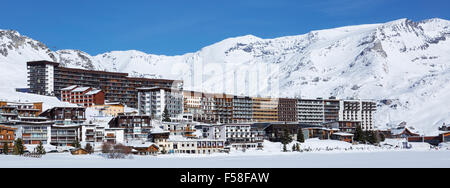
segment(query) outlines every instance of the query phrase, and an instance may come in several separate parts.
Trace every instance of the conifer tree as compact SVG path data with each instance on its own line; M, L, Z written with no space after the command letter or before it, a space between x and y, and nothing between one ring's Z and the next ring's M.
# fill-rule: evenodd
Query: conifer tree
M19 139L16 139L14 144L13 153L15 155L23 155L24 153L24 148L23 144L22 139L18 138Z
M287 149L286 144L283 144L283 152L287 152Z
M296 151L300 152L300 144L297 144L296 149Z
M361 127L362 126L357 126L356 129L354 137L354 140L358 142L364 142L365 138L364 140L364 133Z
M93 152L93 148L88 142L85 147L85 150L90 154L94 153Z
M286 144L284 145L291 143L293 140L291 136L289 134L287 130L285 131L284 132L281 139L282 144Z
M298 142L303 143L305 142L304 136L302 128L299 128L297 135L297 140Z
M3 146L3 154L8 155L9 151L9 148L7 143L4 143Z
M44 149L43 145L41 141L40 143L36 149L38 154L44 155L45 153L46 155L45 147Z
M166 122L171 122L170 116L166 105L163 112L163 116L162 114L163 118L163 120L161 121Z
M292 152L296 151L296 144L293 144L292 147Z
M82 148L81 147L80 143L77 137L75 141L72 145L72 146L78 149L78 148Z

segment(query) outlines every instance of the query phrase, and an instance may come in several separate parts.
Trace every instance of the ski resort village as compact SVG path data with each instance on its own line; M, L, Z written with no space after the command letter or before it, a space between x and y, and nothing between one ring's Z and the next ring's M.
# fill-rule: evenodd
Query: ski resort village
M62 156L92 155L108 159L127 158L131 156L146 156L150 158L160 156L235 156L294 153L376 151L395 150L449 150L446 144L450 139L449 127L443 123L439 135L422 135L403 123L392 129L377 129L374 124L374 115L377 110L377 104L372 100L325 98L308 99L298 98L282 98L239 96L220 93L206 93L183 90L183 80L152 79L131 77L124 73L86 70L62 67L59 63L47 61L27 62L29 88L17 88L17 95L7 96L2 94L0 102L0 136L2 144L1 153L7 155L19 155L30 158L41 158L45 155Z
M272 39L262 39L251 35L227 39L203 48L198 52L175 56L153 55L138 51L115 51L93 56L78 50L50 50L45 44L10 30L0 30L0 167L220 167L250 167L450 167L450 83L450 39L450 21L441 19L432 19L414 22L407 18L384 23L352 26L310 32L306 34Z

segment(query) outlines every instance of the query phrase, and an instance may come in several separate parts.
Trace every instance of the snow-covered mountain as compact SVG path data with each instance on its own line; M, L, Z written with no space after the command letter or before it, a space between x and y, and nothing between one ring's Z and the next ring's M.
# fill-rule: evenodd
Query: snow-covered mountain
M268 39L262 39L251 35L228 39L206 47L197 52L178 56L153 55L138 51L115 51L93 56L78 50L69 50L51 51L42 43L21 35L15 31L0 31L0 63L2 71L0 84L6 87L26 87L26 60L50 60L62 63L64 66L108 71L127 72L134 76L156 78L185 79L185 89L212 92L222 92L247 95L275 95L267 91L279 91L280 96L312 98L335 96L339 98L352 98L374 99L381 102L377 116L377 125L382 128L388 124L397 124L404 121L426 133L435 133L437 127L450 122L450 56L450 21L439 19L433 19L416 22L406 19L400 19L388 23L352 26L316 31L302 35Z

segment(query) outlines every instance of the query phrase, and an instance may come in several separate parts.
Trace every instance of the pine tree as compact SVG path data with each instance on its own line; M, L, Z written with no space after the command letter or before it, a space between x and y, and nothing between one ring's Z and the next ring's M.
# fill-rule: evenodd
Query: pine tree
M94 153L93 152L93 148L88 142L85 147L85 150L90 154Z
M79 148L81 148L81 145L77 137L75 141L72 145L72 146L78 149Z
M19 139L16 139L14 144L13 153L15 155L23 155L24 153L24 148L23 144L22 139L18 138Z
M365 138L364 140L364 133L361 127L362 126L357 126L356 129L354 137L354 140L358 142L364 142Z
M296 151L300 152L300 144L297 144L296 147Z
M162 114L163 118L163 120L161 121L166 122L171 122L170 116L166 105L163 112L163 116Z
M7 143L4 143L3 148L3 154L8 155L9 151L9 148Z
M378 133L380 142L384 142L386 138L385 139L385 135L381 133Z
M296 144L293 144L292 147L292 152L296 151Z
M282 144L286 144L284 145L291 143L293 140L291 136L289 134L287 130L285 131L284 132L281 139Z
M44 149L43 145L41 141L40 143L36 149L38 154L44 155L45 153L46 155L45 147Z
M297 140L298 142L303 143L305 142L304 136L302 128L299 128L297 135Z
M287 149L286 144L283 144L283 152L287 152Z

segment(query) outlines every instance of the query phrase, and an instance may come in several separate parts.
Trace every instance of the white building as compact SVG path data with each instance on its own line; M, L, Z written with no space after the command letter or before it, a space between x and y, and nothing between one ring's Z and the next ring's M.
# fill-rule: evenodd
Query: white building
M376 111L376 103L371 101L357 100L341 100L340 102L339 121L357 121L361 122L361 126L363 130L371 130L375 129L374 124L374 114Z
M315 125L320 125L325 121L324 100L320 99L299 99L297 102L297 107L298 119L299 123Z
M106 128L103 126L93 124L91 125L82 125L81 128L81 137L80 142L86 144L88 143L95 148L97 148L104 144L102 143L120 144L125 142L124 131L124 129L118 128Z
M225 140L226 142L225 144L234 148L259 148L263 147L262 142L262 138L258 136L258 132L252 129L251 124L224 124L222 125L200 125L202 132L203 138L215 140Z
M181 90L165 88L157 87L150 88L138 88L138 110L139 114L149 115L157 119L161 119L165 108L167 108L169 115L173 118L177 118L179 114L183 114L183 109L184 103L183 105L184 98L183 94Z
M225 142L225 140L208 139L190 139L180 136L171 136L168 141L172 144L172 149L168 152L170 153L181 154L210 154L214 153L221 152L224 150Z

